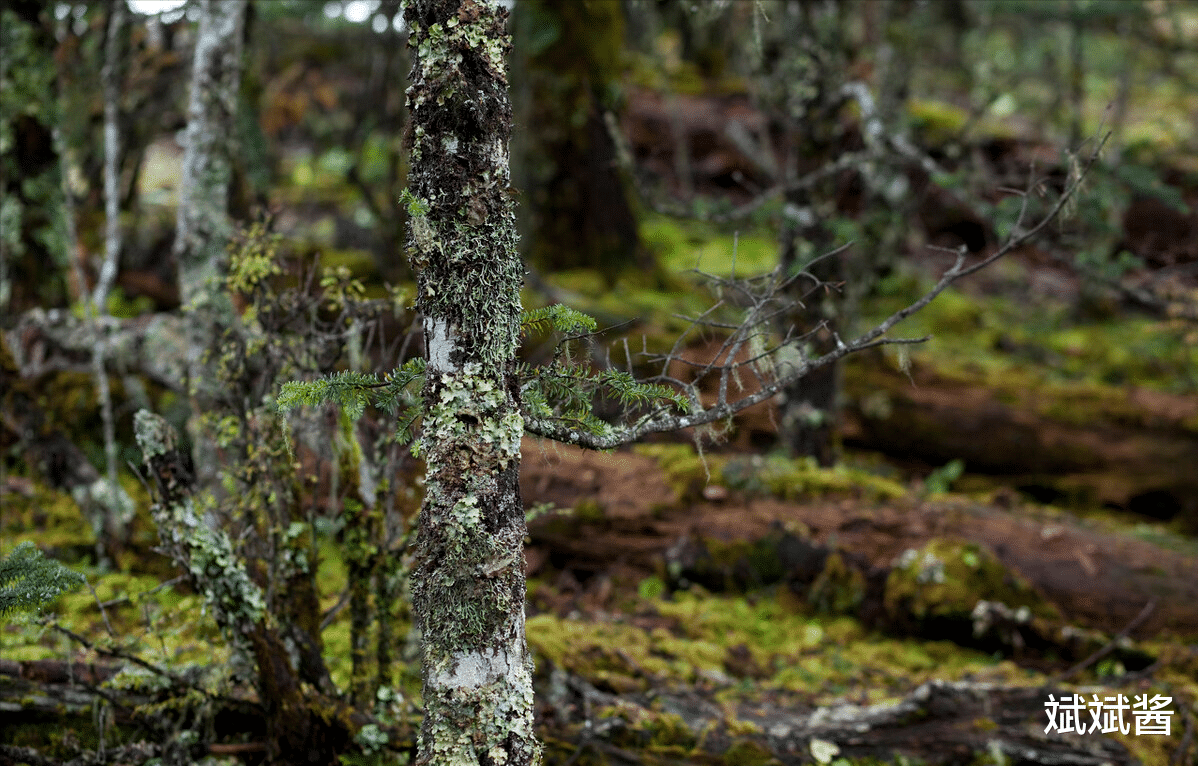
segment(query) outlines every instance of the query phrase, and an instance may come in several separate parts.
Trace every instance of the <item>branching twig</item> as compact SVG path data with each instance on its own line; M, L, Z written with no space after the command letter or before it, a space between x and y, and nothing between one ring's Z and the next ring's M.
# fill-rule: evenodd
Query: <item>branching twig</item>
M1052 684L1059 683L1075 675L1112 652L1118 647L1119 643L1144 622L1151 614L1155 608L1157 601L1153 598L1145 606L1138 615L1104 646L1070 668L1050 678L1047 682Z
M117 649L111 649L99 646L80 635L54 621L49 623L49 627L77 642L85 648L95 652L100 655L127 661L137 665L155 674L168 679L179 687L199 692L208 699L216 701L239 702L235 700L227 700L211 693L202 687L163 667L145 660L134 654Z
M107 614L105 603L100 602L96 591L89 579L84 579L100 611L108 636L115 637L115 632Z
M753 293L744 281L737 287L750 304L740 325L724 341L710 363L703 367L700 376L719 371L719 392L716 403L709 407L692 406L691 412L680 414L660 412L631 424L609 427L598 433L591 433L555 418L539 417L525 413L525 430L537 435L593 449L611 449L637 440L650 433L679 430L708 424L725 419L747 408L768 400L801 378L850 354L885 345L918 342L926 339L892 339L885 336L900 322L924 308L953 283L986 267L1033 239L1058 217L1093 165L1110 134L1099 141L1086 162L1042 219L1030 228L1022 227L1030 192L1025 192L1024 204L1007 241L991 255L969 266L965 266L966 250L960 247L954 263L922 297L892 314L870 330L847 343L836 337L836 347L813 360L800 356L799 361L782 363L790 370L776 373L772 382L749 395L732 401L727 400L727 383L737 366L735 359L742 347L754 336L779 293L778 286L785 283L777 271L759 293ZM677 358L682 341L680 337L664 360L660 378L667 378L670 360ZM710 310L693 321L681 337L687 336L696 326L703 326ZM694 383L684 387L692 402L696 402ZM1036 181L1033 173L1029 183L1034 188ZM717 285L731 286L730 280Z

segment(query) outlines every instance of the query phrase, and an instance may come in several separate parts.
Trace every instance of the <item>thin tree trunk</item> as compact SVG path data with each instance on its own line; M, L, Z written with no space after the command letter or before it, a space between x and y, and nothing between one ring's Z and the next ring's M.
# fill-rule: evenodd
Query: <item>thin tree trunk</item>
M125 0L112 0L109 14L105 58L101 76L104 96L104 136L105 156L104 179L106 224L105 237L105 257L92 298L98 312L104 311L107 297L117 275L122 239L120 215L121 199L120 183L123 148L121 138L120 113L122 90L128 59L128 11Z
M228 191L232 175L232 159L243 44L242 40L247 8L246 0L202 0L194 59L174 249L182 304L191 309L188 331L188 373L193 412L189 426L198 481L205 486L215 477L216 458L210 441L202 436L198 417L217 394L214 376L205 374L203 358L222 327L231 323L233 310L228 293L216 284L226 267L226 248L231 232L228 210Z
M515 219L509 190L509 140L512 121L505 56L511 45L505 31L506 12L493 0L417 0L405 9L415 55L408 94L411 118L410 259L417 276L427 355L422 451L427 465L425 498L420 517L412 592L413 612L422 633L425 717L419 739L417 764L469 764L517 766L539 762L540 748L533 731L532 663L524 632L525 580L523 562L525 518L518 485L522 422L514 364L519 335L521 265L516 248Z
M803 71L810 94L802 100L783 100L780 106L796 129L805 158L829 163L836 150L836 139L825 126L835 124L843 76L840 53L840 6L834 2L821 6L787 7L783 21L789 39L802 40L802 45L786 45L780 48L780 72ZM780 264L787 275L803 270L810 274L796 279L790 288L796 308L783 318L783 332L812 333L807 355L821 355L834 348L833 335L839 330L836 302L844 270L840 258L825 259L809 266L812 260L832 249L833 237L810 190L796 189L786 194L786 213L780 237ZM786 386L780 405L779 438L792 455L815 457L821 465L831 465L835 460L836 407L839 384L838 363L827 365ZM785 84L780 92L785 94L790 85Z
M230 296L217 282L227 269L225 249L232 233L227 204L232 173L233 139L241 68L243 32L247 8L246 0L202 0L195 48L174 248L181 299L185 309L187 340L186 364L191 413L187 427L197 482L202 487L215 487L219 459L203 415L221 394L216 378L204 362L206 353L213 348L222 328L230 325L234 317Z
M163 550L185 571L232 647L252 662L257 671L256 684L265 719L268 760L277 763L331 763L344 748L351 729L362 725L364 716L302 682L319 685L321 680L293 667L292 651L302 655L313 647L297 646L295 640L303 635L287 628L301 621L299 613L315 594L301 590L311 580L303 577L287 583L295 610L290 614L273 613L267 597L237 553L225 529L210 527L198 518L200 512L194 499L195 477L190 474L173 428L161 417L142 409L135 415L135 432L152 485L155 502L152 511ZM185 763L185 752L177 742L165 745L173 753L174 763ZM322 676L323 667L313 671Z
M181 296L185 306L205 292L206 281L219 275L224 263L224 251L230 232L228 213L228 188L232 175L231 157L241 71L242 40L246 11L246 0L202 0L194 60L177 221L177 236L173 252L178 261Z
M104 97L104 137L105 155L104 178L106 224L104 261L90 301L95 318L103 318L107 313L106 301L118 270L120 253L122 246L120 176L122 157L120 122L120 104L128 57L128 11L124 0L112 0L109 13L104 64L101 75ZM97 324L95 346L93 352L93 375L96 382L103 426L107 487L101 502L104 509L103 528L98 536L110 556L124 542L134 509L132 501L120 485L118 479L118 459L112 398L105 363L107 351L107 337Z
M1081 144L1084 119L1085 95L1085 25L1081 7L1076 0L1070 0L1067 10L1069 16L1070 64L1069 75L1070 103L1069 146L1075 150Z

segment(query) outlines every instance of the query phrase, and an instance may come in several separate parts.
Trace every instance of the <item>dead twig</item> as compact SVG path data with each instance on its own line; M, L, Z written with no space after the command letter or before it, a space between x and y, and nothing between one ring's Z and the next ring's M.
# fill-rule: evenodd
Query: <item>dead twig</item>
M1059 683L1075 675L1109 654L1115 650L1121 641L1127 637L1149 617L1157 605L1157 599L1151 599L1137 616L1130 622L1114 637L1105 645L1072 667L1050 678L1048 684Z

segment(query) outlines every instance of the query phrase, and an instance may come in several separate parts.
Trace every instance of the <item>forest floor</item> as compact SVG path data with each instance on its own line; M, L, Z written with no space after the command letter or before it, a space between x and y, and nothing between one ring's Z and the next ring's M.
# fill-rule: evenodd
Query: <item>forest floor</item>
M719 538L725 542L762 540L778 529L800 523L817 543L834 545L864 557L870 568L888 568L906 550L920 548L934 538L955 538L981 543L993 551L1003 563L1022 574L1078 624L1113 633L1123 628L1153 599L1166 604L1142 623L1139 636L1165 630L1184 635L1198 635L1198 557L1179 536L1172 550L1107 526L1084 522L1058 510L1021 501L1012 493L1000 494L1001 505L987 504L961 496L924 499L909 497L886 501L850 496L792 501L749 495L712 483L702 487L701 497L682 503L653 458L633 450L600 453L528 440L522 471L522 491L527 502L574 508L589 500L602 516L581 521L569 534L538 535L536 525L527 553L529 574L555 570L565 582L575 579L587 611L607 608L616 597L610 586L596 586L594 579L633 582L662 574L668 548L687 535Z
M545 718L563 733L548 740L562 762L619 762L633 744L643 762L733 762L701 754L731 747L733 722L748 728L741 745L757 747L754 763L822 762L812 742L836 742L846 764L905 757L928 763L1174 763L1189 748L1195 669L1198 665L1198 560L1192 539L1121 516L1083 519L1003 490L984 498L913 491L886 500L862 488L790 499L724 487L718 469L678 471L680 445L653 445L603 454L526 440L521 487L527 506L547 503L573 512L534 521L526 557L531 580L529 633L546 689ZM768 576L775 555L785 562L786 532L844 554L875 574L900 567L903 554L945 540L968 541L992 551L1014 577L1025 578L1064 618L1054 625L1098 632L1100 646L1116 635L1122 647L1152 647L1134 669L1096 659L1083 669L1049 649L986 652L936 636L937 625L918 627L905 636L868 607L834 613L814 608L807 588L784 571ZM1041 732L1049 693L1074 690L1132 694L1169 693L1178 716L1170 737L1128 736L1050 737ZM700 540L731 572L718 593L678 577L679 550ZM868 720L938 690L950 697L919 712L921 722ZM993 741L1012 747L1017 735L1028 738L1021 746L1042 755L1025 761L973 760ZM822 729L809 717L818 706L844 707L840 714L861 727L859 737L845 737L849 725ZM614 717L628 732L591 741L583 733ZM552 704L555 686L578 691L578 705ZM808 739L768 735L770 731L804 732Z
M1198 425L1198 398L1181 383L1194 373L1192 351L1160 352L1155 339L1180 337L1163 323L1128 317L1079 319L1082 283L1075 275L1028 253L939 299L900 334L937 336L899 373L894 359L867 359L846 371L845 450L837 468L825 469L761 449L777 418L764 407L737 423L726 442L699 456L683 437L602 454L526 439L521 484L526 507L557 508L529 524L529 640L537 654L551 762L568 763L976 763L1176 764L1192 762L1198 685L1198 548L1192 527L1198 511L1187 471ZM969 609L994 594L995 587L973 579L951 619L927 604L891 598L895 574L916 557L946 550L993 554L1006 580L1026 583L1050 619L1007 645L969 635ZM1175 713L1170 736L1047 734L1049 694L1075 694L1169 696ZM904 457L904 439L872 423L864 399L882 388L892 405L926 415L897 421L933 449ZM837 553L863 578L865 596L837 601L808 569ZM955 456L971 467L990 457L999 469L941 482L934 467ZM838 712L839 728L815 713L820 707ZM919 619L895 613L914 603ZM1143 491L1157 481L1176 490Z

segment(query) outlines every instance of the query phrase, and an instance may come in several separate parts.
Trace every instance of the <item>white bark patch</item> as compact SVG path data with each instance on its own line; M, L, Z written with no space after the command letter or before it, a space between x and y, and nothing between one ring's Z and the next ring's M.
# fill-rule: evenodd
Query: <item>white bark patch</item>
M433 370L440 372L454 371L456 369L451 363L451 356L456 347L456 339L451 325L445 320L437 318L427 318L426 323L427 351L427 366Z
M452 657L450 671L437 673L432 680L433 685L445 688L480 688L491 685L500 680L514 675L519 665L514 655L506 649L496 649L456 653Z

